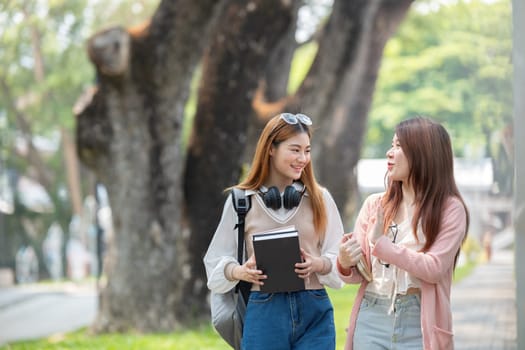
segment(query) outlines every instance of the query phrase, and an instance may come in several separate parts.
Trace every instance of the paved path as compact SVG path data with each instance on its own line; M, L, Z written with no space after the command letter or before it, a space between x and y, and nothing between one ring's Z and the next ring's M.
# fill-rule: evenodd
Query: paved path
M65 284L31 285L4 288L0 288L0 346L18 340L34 339L53 335L58 333L69 332L88 325L93 321L96 314L97 299L94 286L86 285L79 286L72 283Z
M517 350L516 341L517 337L516 328L516 287L514 269L514 252L510 250L495 250L491 262L479 265L473 273L459 283L453 284L451 297L453 314L455 346L455 350Z

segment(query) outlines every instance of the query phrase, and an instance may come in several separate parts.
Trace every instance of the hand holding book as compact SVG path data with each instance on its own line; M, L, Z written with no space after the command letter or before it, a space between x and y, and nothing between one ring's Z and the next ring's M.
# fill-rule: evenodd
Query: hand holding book
M262 285L267 276L263 274L263 271L257 269L254 255L252 255L243 265L239 265L234 263L230 263L225 270L225 277L230 280L239 280L258 285Z
M317 261L315 260L318 259L318 261L322 261L320 257L315 257L307 252L302 248L300 248L302 258L303 262L295 264L295 271L299 276L301 278L308 280L309 276L313 274L322 270L322 268L319 268L319 264L316 265Z
M338 260L341 266L346 269L351 267L356 266L359 271L364 278L368 281L372 281L372 276L371 269L364 256L361 247L359 243L356 239L352 234L344 234L339 250Z
M371 267L369 265L364 256L362 256L356 265L363 278L369 282L371 282L373 278Z

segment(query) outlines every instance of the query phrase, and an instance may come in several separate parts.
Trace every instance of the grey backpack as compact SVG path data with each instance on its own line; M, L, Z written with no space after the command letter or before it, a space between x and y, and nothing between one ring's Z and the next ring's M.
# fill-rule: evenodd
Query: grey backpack
M211 293L211 317L213 326L225 341L236 350L240 350L244 323L244 316L248 299L251 284L241 280L236 286L226 293ZM251 206L250 198L246 196L245 191L237 188L233 188L232 193L232 198L233 204L238 216L238 222L235 227L238 229L238 248L237 252L239 265L243 263L244 241L244 233L245 217Z

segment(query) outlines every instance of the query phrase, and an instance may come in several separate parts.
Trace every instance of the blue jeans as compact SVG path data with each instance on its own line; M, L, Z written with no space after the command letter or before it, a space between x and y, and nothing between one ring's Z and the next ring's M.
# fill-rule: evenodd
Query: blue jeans
M274 293L251 292L245 316L242 344L242 350L302 350L326 350L335 349L335 330L333 314L333 308L327 293L323 288L318 290L306 290L294 292Z
M423 348L420 316L421 312L419 295L407 295L397 296L394 305L393 313L387 314L392 303L391 298L382 298L370 293L366 293L361 303L356 324L353 342L354 350L391 350L398 349L407 350L411 349L418 350Z

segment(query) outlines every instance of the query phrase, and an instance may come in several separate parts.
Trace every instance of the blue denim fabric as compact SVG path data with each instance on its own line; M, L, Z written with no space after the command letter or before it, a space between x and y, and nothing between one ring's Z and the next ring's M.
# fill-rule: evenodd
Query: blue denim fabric
M318 290L309 290L281 293L273 293L251 292L246 311L242 343L242 350L318 350L328 350L335 349L335 329L332 305L327 293L323 288Z
M389 298L382 298L367 292L364 297L361 303L358 316L353 340L354 350L374 350L378 349L399 350L423 349L420 315L421 314L420 303L420 295L415 295L397 296L394 305L394 310L390 315L388 312L393 301Z

